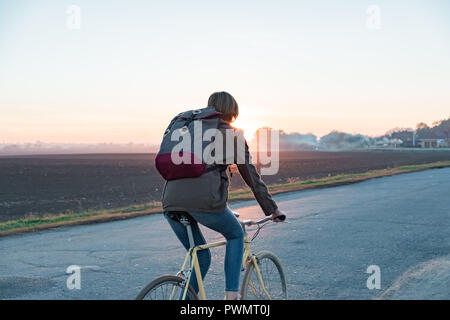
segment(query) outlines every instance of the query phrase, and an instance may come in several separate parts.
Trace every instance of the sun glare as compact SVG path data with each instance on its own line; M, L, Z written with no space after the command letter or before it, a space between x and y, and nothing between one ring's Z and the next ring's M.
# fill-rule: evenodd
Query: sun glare
M242 108L238 117L232 124L235 127L243 130L245 138L247 141L251 141L254 137L256 131L260 128L265 126L265 125L262 121L258 120L256 120L254 114L251 113L250 110L246 110L245 108Z

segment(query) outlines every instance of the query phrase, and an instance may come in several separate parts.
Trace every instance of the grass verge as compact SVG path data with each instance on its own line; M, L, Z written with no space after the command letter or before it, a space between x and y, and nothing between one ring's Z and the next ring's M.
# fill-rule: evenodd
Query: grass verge
M126 219L161 212L161 202L152 202L143 204L130 206L122 208L99 210L90 210L83 212L72 212L61 214L49 214L42 216L29 216L25 218L0 223L0 236L3 236L46 229L63 226L68 226L103 222ZM363 173L343 174L317 179L303 180L296 180L282 184L268 185L269 190L273 194L310 189L336 186L360 182L365 180L410 172L420 171L429 169L438 168L450 167L450 161L444 161L432 163L402 166L388 169L376 170L371 170ZM254 199L251 191L247 189L240 189L229 192L229 198L230 202Z

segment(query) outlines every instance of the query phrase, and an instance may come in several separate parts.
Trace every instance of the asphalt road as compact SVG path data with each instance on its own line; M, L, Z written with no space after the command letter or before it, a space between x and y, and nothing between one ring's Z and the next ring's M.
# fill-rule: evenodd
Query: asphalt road
M450 168L445 168L375 179L356 184L332 188L283 194L275 197L281 209L287 213L290 223L272 224L263 230L254 243L253 252L265 249L275 252L283 263L288 277L290 298L295 299L379 299L416 298L450 299ZM177 272L185 253L160 214L127 220L93 225L60 228L36 233L0 238L0 299L133 299L143 286L159 275ZM223 248L213 250L213 262L206 280L207 295L211 298L223 299ZM233 205L244 219L263 216L253 200ZM81 266L81 289L68 290L66 268L71 265ZM380 289L368 289L366 283L369 276L366 269L373 264L380 268ZM221 238L213 232L205 230L206 240L211 241Z

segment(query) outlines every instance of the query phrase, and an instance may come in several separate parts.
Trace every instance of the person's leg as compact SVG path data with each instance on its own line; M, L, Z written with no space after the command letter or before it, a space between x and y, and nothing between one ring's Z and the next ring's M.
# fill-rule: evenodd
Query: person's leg
M189 249L189 240L186 228L183 224L178 221L171 218L165 213L164 215L168 221L171 227L180 241L187 250ZM208 249L206 250L199 250L197 253L202 279L206 276L208 270L211 262L211 257L210 250ZM200 245L207 244L200 230L197 222L191 220L191 225L195 246ZM197 294L199 289L195 272L192 273L190 284Z
M242 262L244 238L244 233L240 224L230 209L228 207L223 213L218 213L190 212L191 216L195 218L199 223L213 230L222 234L227 239L226 249L224 269L225 269L226 286L225 290L229 292L239 292L239 281Z

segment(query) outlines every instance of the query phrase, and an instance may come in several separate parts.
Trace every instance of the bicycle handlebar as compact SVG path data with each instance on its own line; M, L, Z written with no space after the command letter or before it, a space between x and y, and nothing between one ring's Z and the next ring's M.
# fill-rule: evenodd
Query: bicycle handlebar
M270 217L267 217L257 221L251 220L249 220L241 221L244 225L252 226L250 225L257 225L262 224L268 221L272 220L272 217L268 216ZM277 217L280 221L284 221L286 219L286 215L283 214Z

